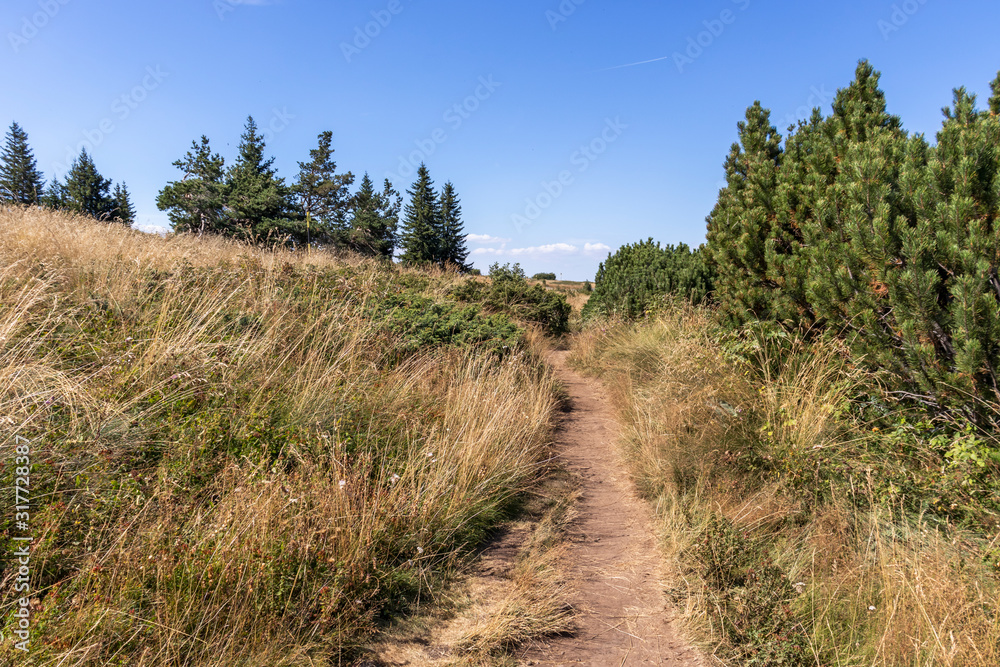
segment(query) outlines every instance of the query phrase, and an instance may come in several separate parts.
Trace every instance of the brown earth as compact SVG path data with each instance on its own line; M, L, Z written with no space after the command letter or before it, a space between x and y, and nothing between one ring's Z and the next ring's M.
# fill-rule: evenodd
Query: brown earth
M606 397L598 382L580 375L567 365L567 352L553 352L550 358L571 399L571 409L566 417L556 450L570 473L578 477L580 496L575 509L577 518L568 527L570 542L563 567L564 575L576 589L571 602L577 614L573 636L556 637L528 649L521 664L554 666L573 665L620 667L635 665L659 665L682 666L707 664L701 655L681 638L670 624L670 612L664 591L662 563L655 540L648 506L636 496L634 487L616 451L617 425Z

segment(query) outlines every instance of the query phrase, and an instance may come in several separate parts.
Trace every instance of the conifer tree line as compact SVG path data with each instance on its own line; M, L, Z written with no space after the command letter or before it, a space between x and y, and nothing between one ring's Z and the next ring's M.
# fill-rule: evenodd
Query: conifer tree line
M760 101L748 108L725 164L726 182L708 219L707 257L717 273L715 297L725 318L735 327L752 320L774 321L785 328L844 338L855 356L890 372L897 394L941 412L960 413L975 422L996 421L983 401L1000 401L1000 220L1000 72L984 109L964 87L956 89L933 145L923 135L907 133L898 117L888 113L879 73L866 61L859 62L853 83L838 91L828 116L815 109L811 118L789 128L783 138Z
M129 226L135 221L135 210L125 183L114 184L102 176L85 148L73 162L64 180L54 179L47 186L28 142L28 135L15 121L9 129L0 152L0 204L32 206L45 206L55 209L66 210L90 216L100 220L117 221Z
M339 172L334 158L333 135L331 131L322 132L307 161L298 163L299 171L294 183L288 185L273 166L274 158L266 155L266 143L253 118L248 117L235 160L228 168L224 158L213 151L207 136L193 142L185 156L173 163L183 174L182 179L168 183L160 193L156 205L167 213L175 232L220 234L248 241L315 245L337 250L349 250L366 255L390 258L399 250L402 261L413 264L434 264L468 270L464 229L458 197L451 182L446 184L439 195L435 192L426 165L421 166L402 220L403 198L387 178L379 188L366 172L356 193L350 190L356 179L352 172Z
M298 162L299 172L291 185L276 173L273 157L267 156L265 139L253 118L248 117L235 160L228 167L224 158L212 150L208 137L192 142L189 152L172 164L184 175L163 187L157 198L157 207L167 213L175 233L217 234L254 242L315 245L391 259L397 252L404 264L432 264L470 272L460 200L453 184L448 182L437 192L426 165L422 165L408 194L409 202L403 210L403 197L386 178L380 187L365 173L356 192L350 191L356 179L352 172L339 172L334 158L333 133L322 132L307 161ZM24 131L15 121L0 152L0 204L35 205L78 212L102 220L116 220L131 226L135 219L135 210L125 183L115 184L102 176L85 148L74 162L64 180L55 179L46 186Z

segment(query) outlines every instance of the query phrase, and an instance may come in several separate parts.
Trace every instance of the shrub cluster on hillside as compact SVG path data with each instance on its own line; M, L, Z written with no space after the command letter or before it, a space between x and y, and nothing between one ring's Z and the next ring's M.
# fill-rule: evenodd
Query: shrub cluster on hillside
M960 414L978 424L1000 422L982 402L1000 399L1000 225L1000 154L1000 75L993 83L993 95L984 111L964 88L956 89L935 144L903 130L900 119L888 113L878 74L868 62L860 62L853 84L837 92L831 114L824 118L818 109L783 138L771 124L769 112L758 103L749 108L725 165L728 180L708 221L708 256L718 272L715 297L732 323L772 319L787 328L827 332L848 341L855 357L891 372L897 391L938 413Z
M525 273L519 264L494 264L490 266L489 281L467 280L452 289L451 296L462 301L480 304L492 312L508 314L520 321L539 325L548 334L556 336L568 332L571 309L565 295L545 289L541 284L529 285Z
M635 319L662 306L666 295L676 296L697 305L706 301L713 290L714 273L705 261L702 247L692 250L685 244L661 246L651 239L622 247L600 264L595 280L596 286L584 310L584 317L607 316Z

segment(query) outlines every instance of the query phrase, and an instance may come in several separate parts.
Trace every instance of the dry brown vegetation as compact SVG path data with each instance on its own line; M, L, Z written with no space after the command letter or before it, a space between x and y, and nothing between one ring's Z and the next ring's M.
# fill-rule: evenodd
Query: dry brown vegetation
M442 299L459 277L411 272L356 259L253 248L213 238L158 237L46 210L0 210L0 460L5 508L12 508L14 435L31 441L32 635L29 665L341 665L377 627L380 617L436 592L444 574L503 517L511 499L536 476L547 449L557 400L551 376L531 351L531 334L503 355L471 344L443 343L414 348L414 333L396 325L380 306L388 297L416 293L426 299ZM15 571L7 561L0 572L0 588L9 592ZM0 613L8 620L17 600L8 595L0 603ZM4 515L4 550L18 531ZM475 326L513 328L469 315ZM11 661L14 649L5 641L0 656Z
M861 389L878 394L878 381L847 363L839 348L813 344L790 355L772 355L765 344L758 349L754 366L736 361L722 343L709 311L678 307L642 325L598 324L586 330L574 343L575 363L600 375L616 404L624 430L622 446L641 490L656 507L664 550L676 576L671 593L688 626L722 664L877 665L1000 665L1000 588L996 547L1000 538L990 521L959 525L943 513L914 510L912 498L882 477L900 455L886 447L879 462L868 450L881 434L844 415ZM940 452L927 449L907 452L908 465L927 466L931 477L950 468Z

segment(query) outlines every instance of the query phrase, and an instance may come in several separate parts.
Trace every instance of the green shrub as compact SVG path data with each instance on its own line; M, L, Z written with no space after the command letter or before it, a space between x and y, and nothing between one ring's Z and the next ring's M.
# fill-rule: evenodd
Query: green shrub
M532 279L537 280L550 280L554 281L558 278L555 273L537 273L532 276Z
M522 330L503 314L483 315L477 305L462 306L453 302L438 303L427 297L414 294L404 294L381 300L375 304L376 318L383 322L386 330L403 342L394 349L399 354L412 354L429 347L446 346L472 346L486 344L489 349L500 354L521 348Z
M519 264L504 264L494 263L490 268L490 282L466 280L451 290L451 296L465 302L480 304L492 313L504 313L520 321L540 325L549 335L561 335L568 331L571 308L564 295L546 289L540 285L528 285L525 273Z
M700 247L692 251L685 244L661 246L650 239L639 243L623 246L600 265L596 278L596 287L583 312L585 317L602 316L616 316L632 320L660 307L665 296L672 295L700 304L706 300L713 288L713 274L705 263Z

